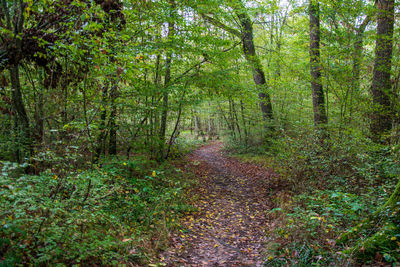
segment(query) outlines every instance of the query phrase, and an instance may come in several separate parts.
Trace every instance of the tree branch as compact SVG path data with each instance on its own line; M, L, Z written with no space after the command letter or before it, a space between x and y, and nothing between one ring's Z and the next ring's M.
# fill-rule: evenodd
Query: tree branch
M364 32L371 19L371 17L372 16L368 15L367 16L362 23L356 30L357 33L359 34Z
M204 63L208 61L207 57L204 58L204 59L191 67L175 78L171 83L172 84L176 83L177 81L181 79L187 74L194 69L195 69ZM229 51L233 49L242 42L237 42L231 47L227 48L222 51L224 53Z
M216 19L202 13L200 14L203 18L203 19L217 27L222 29L238 37L238 38L242 38L242 36L241 32L237 30L230 27L229 27Z

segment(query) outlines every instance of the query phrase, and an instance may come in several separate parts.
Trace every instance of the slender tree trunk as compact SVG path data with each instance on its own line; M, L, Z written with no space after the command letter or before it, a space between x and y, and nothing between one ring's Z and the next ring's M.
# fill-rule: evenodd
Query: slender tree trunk
M151 125L151 154L153 158L157 157L159 146L158 142L159 132L159 123L160 115L159 111L156 107L158 100L157 102L156 96L155 98L153 94L151 103L152 107L153 121ZM161 86L160 63L161 59L161 55L159 53L156 58L154 81L154 85L155 84L157 89Z
M100 118L100 123L99 128L100 132L98 136L96 144L98 144L97 145L93 159L93 163L97 163L102 154L104 154L104 145L107 134L106 128L106 124L107 110L106 106L108 90L108 85L104 85L102 91L102 104L101 102L102 108Z
M44 87L40 85L37 89L33 79L30 72L29 73L28 68L25 68L25 70L27 77L31 84L32 88L34 92L34 100L35 104L34 113L34 124L35 122L34 132L32 132L32 138L36 139L35 140L36 144L40 145L43 141L44 133L44 115L43 111L44 101ZM65 122L64 125L66 124Z
M68 122L68 94L67 81L64 81L62 85L63 104L61 118L63 125L66 125ZM67 66L65 72L68 73L68 64L66 60L65 65ZM69 79L66 76L65 80Z
M237 124L236 125L236 129L238 130L239 137L239 140L242 141L241 127L240 129L240 127L238 118L235 106L235 102L233 98L232 100L232 108L234 119L233 123Z
M111 82L114 84L112 84L110 92L110 99L111 109L109 121L109 127L110 125L109 134L109 151L108 151L110 155L116 155L117 153L117 129L118 127L116 123L117 109L116 103L117 95L117 82L116 80Z
M229 117L231 132L233 139L236 140L236 136L235 123L234 118L232 104L232 100L230 96L228 100L229 102Z
M159 140L160 138L159 154L159 158L162 159L163 158L165 143L165 138L167 126L168 116L169 96L169 94L166 87L164 89L162 105L162 111L160 125ZM169 73L168 75L165 76L165 81L169 81L170 77ZM167 64L172 62L171 61L167 59ZM167 67L168 70L171 67Z
M362 56L363 40L363 33L358 33L356 36L356 40L354 46L353 58L352 75L352 83L350 91L349 115L349 120L353 119L352 118L353 108L353 100L354 94L360 92L360 85L361 63Z
M190 135L193 135L194 123L194 114L192 109L191 108L191 112L190 125Z
M36 142L40 144L43 142L44 134L44 109L43 111L44 103L44 94L42 86L39 90L37 97L35 108L35 120Z
M349 115L349 120L353 119L352 118L353 108L353 100L354 94L360 92L360 84L361 66L363 54L362 55L363 49L363 43L365 30L368 25L371 17L367 16L359 27L356 32L354 45L354 49L352 57L353 58L352 75L352 85L350 91Z
M390 131L392 127L391 96L391 83L390 78L392 55L393 36L394 24L394 0L379 0L377 3L377 35L375 53L375 59L372 84L371 88L373 99L373 110L371 120L370 130L372 134L372 138L376 141L380 140L382 136Z
M178 130L181 118L182 111L182 107L183 99L185 95L185 93L184 92L180 100L179 105L177 119L172 133L170 137L170 139L168 143L168 146L164 159L167 159L170 153L172 145L173 145L174 141L179 134L179 132Z
M227 117L226 117L224 112L220 104L218 102L218 107L220 111L220 115L222 116L223 120L219 120L221 121L221 128L224 128L223 125L222 121L224 120L226 124L226 125L228 128L228 130L232 131L232 128L230 123Z
M244 105L242 100L240 100L241 116L244 132L245 138L245 144L249 143L248 142L248 133L246 123L244 112Z
M363 42L363 38L364 32L360 33L362 32L356 34L356 40L354 44L353 60L352 75L352 86L355 91L359 91L360 89L360 82L361 64L362 56Z
M202 130L202 126L200 117L196 114L195 117L195 131L196 139L197 141L200 135Z
M19 65L14 65L9 69L11 81L12 91L12 105L15 115L15 121L16 131L18 146L22 145L23 151L27 150L30 154L32 149L30 124L22 97L20 81L19 70ZM16 157L19 162L22 160L19 155L20 151L16 151L17 157Z
M159 137L160 137L159 159L162 160L164 157L165 138L167 126L168 117L169 101L169 92L168 87L171 80L171 72L172 52L168 52L166 62L166 71L164 79L164 87L162 109L160 129ZM170 3L171 12L170 15L170 20L168 23L168 39L171 40L175 34L175 25L173 16L175 7L175 2L172 0Z
M318 0L310 0L309 7L310 29L310 59L311 81L312 95L313 101L314 119L314 123L316 126L327 123L327 116L325 106L325 102L323 89L321 77L321 71L322 69L320 55L320 15L319 4Z

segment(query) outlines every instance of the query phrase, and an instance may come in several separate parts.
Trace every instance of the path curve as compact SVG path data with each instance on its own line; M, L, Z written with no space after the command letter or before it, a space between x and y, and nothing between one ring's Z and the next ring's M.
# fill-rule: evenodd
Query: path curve
M263 247L265 247L266 237L265 230L268 223L268 213L271 208L269 179L277 175L271 171L253 164L240 162L232 158L224 156L221 151L222 143L213 143L196 150L189 158L189 168L196 176L200 183L194 192L189 192L190 196L196 196L195 206L200 210L195 213L189 214L182 219L181 228L171 236L171 246L162 256L163 261L169 266L262 266L263 260Z

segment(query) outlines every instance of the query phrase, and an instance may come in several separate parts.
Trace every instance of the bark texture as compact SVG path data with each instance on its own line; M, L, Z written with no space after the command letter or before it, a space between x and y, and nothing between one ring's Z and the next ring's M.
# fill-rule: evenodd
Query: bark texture
M310 0L309 7L310 31L310 62L311 80L312 96L313 100L314 122L316 126L327 123L327 116L325 106L325 101L321 77L321 71L322 69L320 57L320 19L319 2L316 0Z
M19 65L14 65L16 66L11 66L9 71L11 80L12 92L12 105L15 116L14 117L16 136L16 140L18 144L15 153L16 161L20 162L24 161L20 154L21 150L18 148L22 145L22 152L26 152L31 153L32 151L31 132L29 118L26 111L22 96L20 80L19 71Z
M370 130L375 141L379 141L383 135L391 130L392 126L391 97L391 83L390 78L391 74L393 34L394 24L394 0L379 0L377 3L377 35L375 53L375 60L371 90L373 98L373 110L371 120Z
M242 36L243 50L244 54L252 69L253 77L255 83L259 92L258 95L260 102L260 106L263 116L264 120L273 120L273 113L271 99L269 93L265 92L266 82L265 75L262 69L260 61L256 53L255 48L253 34L253 30L252 23L248 14L242 11L244 7L239 8L241 9L236 10L237 15L240 20L242 31Z

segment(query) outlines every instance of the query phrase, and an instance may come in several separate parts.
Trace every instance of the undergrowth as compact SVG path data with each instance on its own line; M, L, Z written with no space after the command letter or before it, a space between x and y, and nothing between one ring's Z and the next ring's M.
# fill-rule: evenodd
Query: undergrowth
M51 167L39 175L21 175L15 171L21 167L14 163L3 162L0 180L0 266L31 265L42 265L51 266L59 264L72 266L78 264L116 265L126 262L146 263L161 247L166 246L168 232L176 226L178 214L190 208L185 204L183 195L184 187L188 185L183 181L181 171L172 165L167 163L160 165L141 157L128 159L107 158L99 166L84 170L73 170L61 174Z
M290 201L280 201L281 194L272 191L272 198L275 199L276 208L271 211L271 219L274 225L273 230L269 232L270 242L267 247L266 266L303 266L352 265L354 260L360 261L365 264L377 264L381 263L390 264L394 266L400 262L400 243L392 247L395 242L391 242L377 250L373 258L352 259L350 255L344 253L346 247L336 246L336 240L343 232L347 231L372 214L379 206L383 205L393 191L399 178L400 172L399 154L400 146L396 145L388 146L378 145L356 132L338 132L333 129L329 130L329 137L322 141L319 133L309 129L299 128L268 141L266 146L258 146L252 149L245 144L229 145L230 152L243 160L274 167L281 175L281 179L289 182L290 186L284 188L285 194L290 194ZM391 233L385 240L396 240L400 237L400 233ZM368 238L367 233L359 238Z

